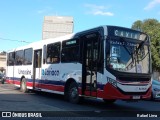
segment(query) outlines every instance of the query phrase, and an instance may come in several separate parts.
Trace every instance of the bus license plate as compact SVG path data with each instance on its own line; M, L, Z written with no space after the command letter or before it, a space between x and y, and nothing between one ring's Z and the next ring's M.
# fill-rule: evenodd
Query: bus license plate
M133 99L140 99L140 96L133 96Z

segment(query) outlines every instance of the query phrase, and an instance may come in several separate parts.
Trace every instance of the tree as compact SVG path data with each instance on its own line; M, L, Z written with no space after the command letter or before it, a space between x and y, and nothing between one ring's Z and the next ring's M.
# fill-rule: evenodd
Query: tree
M135 21L132 26L132 29L137 29L135 30L139 29L144 32L148 34L150 36L151 42L151 52L152 62L152 66L154 71L160 71L160 22L158 20L154 19L147 19L143 21L139 20Z
M142 31L140 30L142 30L142 26L143 22L141 20L137 20L137 21L133 23L132 28L133 29Z

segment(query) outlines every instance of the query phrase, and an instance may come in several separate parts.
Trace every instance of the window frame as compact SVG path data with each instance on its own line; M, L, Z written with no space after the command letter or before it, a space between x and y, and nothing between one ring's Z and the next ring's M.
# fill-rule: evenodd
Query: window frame
M7 66L14 66L15 64L15 52L9 52L7 55ZM10 60L12 63L11 65ZM12 58L13 60L10 59ZM13 55L10 55L11 54ZM11 57L11 56L12 56L13 57Z
M32 65L33 63L33 48L26 48L28 49L24 49L24 54L23 61L23 65ZM28 51L26 50L31 50L32 55L31 53L31 59L30 63L25 64L27 63L25 63L26 59L26 55L25 51Z
M80 39L76 38L72 39L69 39L62 42L61 58L61 63L72 63L73 61L73 63L77 62L75 63L80 62ZM76 54L72 54L72 56L75 55L75 56L71 58L76 58L76 60L69 60L66 56L67 59L67 60L64 60L64 56L66 55L62 55L67 53L64 52L65 49L71 49L72 48L77 48L78 49L78 53L77 51L78 54L74 53ZM71 43L74 43L74 41L72 40L76 40L76 43L74 44ZM71 42L69 41L73 41L73 42L70 43L70 44L66 42ZM76 50L72 50L72 52L74 51ZM76 56L78 57L75 57Z
M18 50L16 51L15 52L15 66L19 66L23 65L24 57L24 50ZM22 56L19 56L22 58L17 58L17 54L18 52L22 52ZM17 59L22 59L18 61ZM19 62L19 63L18 64L18 62Z
M51 43L46 45L46 59L45 57L46 61L46 64L55 64L60 63L61 47L61 42L54 42L56 43ZM57 50L59 51L54 53L54 50L53 52L52 50L50 54L48 49L50 48L48 47L51 46L53 47L50 47L51 49L55 49L55 46L57 47L56 50ZM58 47L56 46L59 46L59 50L57 49ZM44 65L44 62L43 63Z

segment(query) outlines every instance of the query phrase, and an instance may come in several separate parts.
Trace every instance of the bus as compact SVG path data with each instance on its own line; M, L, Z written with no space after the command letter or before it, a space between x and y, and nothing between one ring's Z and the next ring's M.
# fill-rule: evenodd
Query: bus
M105 25L73 34L70 34L65 36L43 40L26 45L15 49L7 53L7 62L6 79L7 83L11 83L20 88L21 92L26 92L29 90L48 92L52 93L61 94L69 101L73 103L78 103L81 98L88 97L92 98L101 99L108 103L113 103L117 100L136 101L144 99L149 99L151 96L151 75L152 71L151 60L150 39L148 35L142 32L134 30L127 28L116 26L109 26Z

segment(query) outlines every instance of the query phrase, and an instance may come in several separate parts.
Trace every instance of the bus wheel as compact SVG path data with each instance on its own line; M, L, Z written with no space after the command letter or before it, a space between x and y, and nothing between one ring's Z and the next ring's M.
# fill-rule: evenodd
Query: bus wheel
M69 101L72 103L78 103L79 102L79 98L78 87L76 83L74 82L72 82L69 87L68 92L67 90L68 94L67 93L68 97L67 95Z
M114 99L103 99L106 104L112 104L117 100Z
M26 81L24 77L21 82L20 91L24 93L28 92L27 86L26 85Z

